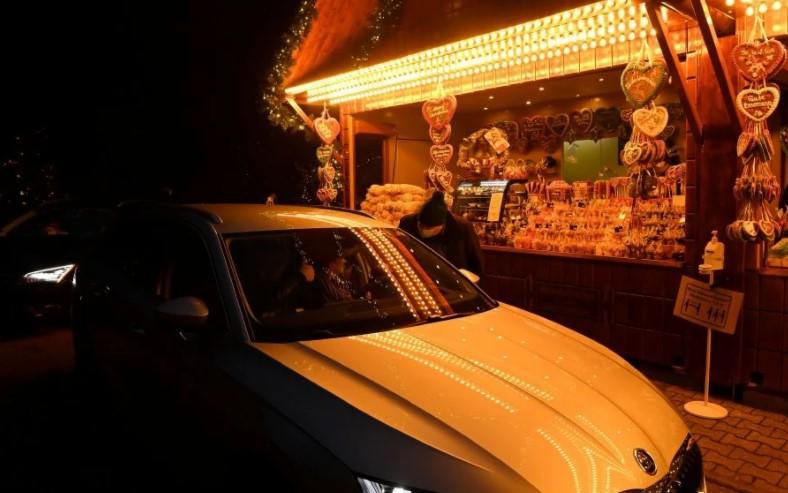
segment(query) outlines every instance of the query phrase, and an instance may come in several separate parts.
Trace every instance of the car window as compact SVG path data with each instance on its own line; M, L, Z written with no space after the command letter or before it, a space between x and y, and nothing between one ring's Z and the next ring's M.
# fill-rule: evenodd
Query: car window
M300 340L374 332L434 321L439 319L484 311L494 306L493 302L453 267L408 234L392 228L338 228L334 229L312 229L230 237L228 242L233 264L249 311L256 325L255 336L261 340L283 341Z
M209 316L208 325L209 329L218 331L226 329L224 313L214 272L211 258L205 244L196 231L192 231L183 227L178 227L166 231L163 243L165 250L164 266L162 283L163 287L162 295L164 299L171 299L188 296L199 298L206 303L209 310Z

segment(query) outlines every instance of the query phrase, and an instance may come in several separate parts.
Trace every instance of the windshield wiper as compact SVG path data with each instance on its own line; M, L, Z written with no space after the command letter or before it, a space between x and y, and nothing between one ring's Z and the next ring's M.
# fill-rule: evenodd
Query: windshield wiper
M426 318L425 322L434 322L447 320L466 316L478 313L474 311L467 311L465 312L456 312L447 314L437 315L431 315Z

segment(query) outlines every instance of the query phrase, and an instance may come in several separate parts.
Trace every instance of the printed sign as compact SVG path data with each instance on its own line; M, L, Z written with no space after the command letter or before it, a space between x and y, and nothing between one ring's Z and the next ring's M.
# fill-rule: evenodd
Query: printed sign
M487 221L490 222L496 222L500 220L501 211L501 207L503 199L503 192L495 192L491 194L490 205L489 205Z
M673 313L677 317L681 318L702 326L728 334L734 334L743 300L743 293L735 291L709 287L707 283L686 276L682 276L681 282Z

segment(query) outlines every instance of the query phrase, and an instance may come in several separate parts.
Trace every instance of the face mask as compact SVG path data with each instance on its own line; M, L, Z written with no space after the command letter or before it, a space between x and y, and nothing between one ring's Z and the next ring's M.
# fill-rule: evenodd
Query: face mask
M444 226L440 225L431 227L425 227L419 224L418 228L419 230L419 234L421 238L430 238L439 235L442 231Z

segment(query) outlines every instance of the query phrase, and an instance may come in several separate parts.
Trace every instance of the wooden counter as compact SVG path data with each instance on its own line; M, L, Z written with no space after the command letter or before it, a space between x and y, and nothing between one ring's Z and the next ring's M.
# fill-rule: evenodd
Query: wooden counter
M568 253L524 249L505 246L501 246L483 245L482 250L515 253L519 253L527 255L534 255L563 258L568 259L575 259L595 261L602 261L651 266L657 266L669 268L680 269L684 267L684 262L672 260L659 260L637 259L625 257L618 257Z

